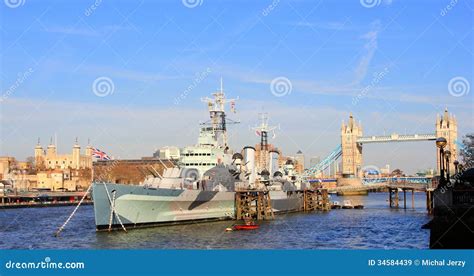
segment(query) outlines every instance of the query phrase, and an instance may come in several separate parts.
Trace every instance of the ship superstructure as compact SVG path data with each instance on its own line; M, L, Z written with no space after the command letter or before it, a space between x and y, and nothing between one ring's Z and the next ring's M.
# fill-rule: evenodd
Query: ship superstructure
M269 189L274 212L283 212L301 209L302 204L301 199L296 197L295 193L287 193L296 189L294 182L287 179L278 164L279 153L268 149L268 133L274 129L268 126L268 119L263 120L258 130L262 134L260 143L264 149L261 161L255 162L255 148L251 146L244 147L243 151L234 153L228 146L227 125L237 123L226 118L225 106L230 103L231 110L235 111L235 99L226 99L221 83L221 90L212 94L214 98L206 98L202 99L208 106L210 120L200 125L200 131L197 145L180 148L179 162L173 167L166 167L162 174L156 172L142 183L135 185L130 185L110 183L93 183L94 212L97 230L118 228L123 224L130 227L180 223L191 221L225 219L231 219L235 217L235 190L244 190Z
M235 113L235 104L238 99L227 99L223 89L222 79L220 90L212 94L212 98L206 97L200 100L207 104L209 113L210 120L200 124L200 128L198 142L195 146L188 146L181 149L180 154L179 166L190 168L194 168L198 170L199 174L198 178L201 178L206 171L220 164L227 164L231 163L232 152L229 147L228 142L227 125L232 124L237 124L238 122L227 118L226 113L226 105L230 105L231 111Z

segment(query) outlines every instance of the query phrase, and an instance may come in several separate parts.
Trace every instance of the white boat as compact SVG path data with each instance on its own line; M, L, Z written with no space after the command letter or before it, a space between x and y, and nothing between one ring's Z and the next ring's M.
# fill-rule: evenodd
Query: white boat
M351 200L344 200L343 202L342 209L353 209L354 207L354 206Z

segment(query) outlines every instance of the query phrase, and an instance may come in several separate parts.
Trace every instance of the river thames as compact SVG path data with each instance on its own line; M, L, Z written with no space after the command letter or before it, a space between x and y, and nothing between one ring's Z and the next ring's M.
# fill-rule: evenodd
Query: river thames
M244 231L224 232L225 228L232 225L234 221L226 221L148 228L131 230L127 232L117 231L111 233L95 231L93 206L81 206L76 214L58 238L52 235L62 225L74 208L73 206L65 207L10 209L0 210L0 249L86 249L90 248L109 249L429 249L429 231L420 228L431 219L425 208L425 193L415 193L415 209L389 209L387 200L388 193L372 193L367 196L356 196L349 197L355 204L362 203L366 207L361 210L331 210L330 212L294 213L276 216L276 220L260 222L260 229L253 231ZM343 202L344 198L333 195L331 199ZM407 206L411 207L411 195L407 199Z

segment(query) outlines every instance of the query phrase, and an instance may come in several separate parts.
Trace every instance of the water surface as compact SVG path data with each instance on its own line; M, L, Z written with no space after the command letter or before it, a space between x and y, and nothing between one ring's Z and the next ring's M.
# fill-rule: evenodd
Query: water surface
M429 231L420 228L431 219L425 209L425 193L415 193L415 209L388 209L388 193L373 193L368 196L357 196L349 197L355 204L360 203L365 205L364 210L333 210L329 212L294 213L276 216L276 220L260 222L260 229L253 231L224 232L225 228L230 226L235 222L229 221L137 229L126 232L120 231L109 233L95 231L93 206L81 206L58 239L52 235L62 225L74 208L73 206L65 207L10 209L0 210L0 249L85 249L92 248L103 249L107 248L122 249L174 249L181 248L198 249L231 248L251 249L256 248L271 249L429 249ZM332 195L332 200L343 202L344 198ZM411 208L411 196L407 196L407 206Z

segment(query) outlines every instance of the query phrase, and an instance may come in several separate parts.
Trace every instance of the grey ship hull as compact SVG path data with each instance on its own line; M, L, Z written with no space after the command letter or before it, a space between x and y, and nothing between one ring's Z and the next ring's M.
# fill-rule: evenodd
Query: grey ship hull
M97 230L105 230L109 228L115 229L121 227L117 215L126 228L145 227L162 225L179 224L201 221L226 220L235 218L235 192L224 192L193 190L169 189L160 188L152 189L141 186L106 183L93 183L93 193L95 220ZM279 213L300 210L303 205L302 199L294 195L288 196L286 192L280 191L271 191L270 195L274 212ZM114 203L116 215L112 216L111 207Z
M111 221L111 201L113 201L115 206L115 213L119 216L122 223L126 226L141 227L162 224L170 224L202 220L207 220L230 219L234 217L234 192L219 192L192 190L170 189L151 189L141 186L117 184L97 183L93 183L93 193L95 220L97 230L109 229L109 224L114 228L120 227L120 223L116 216L113 216ZM115 191L115 201L113 194Z

